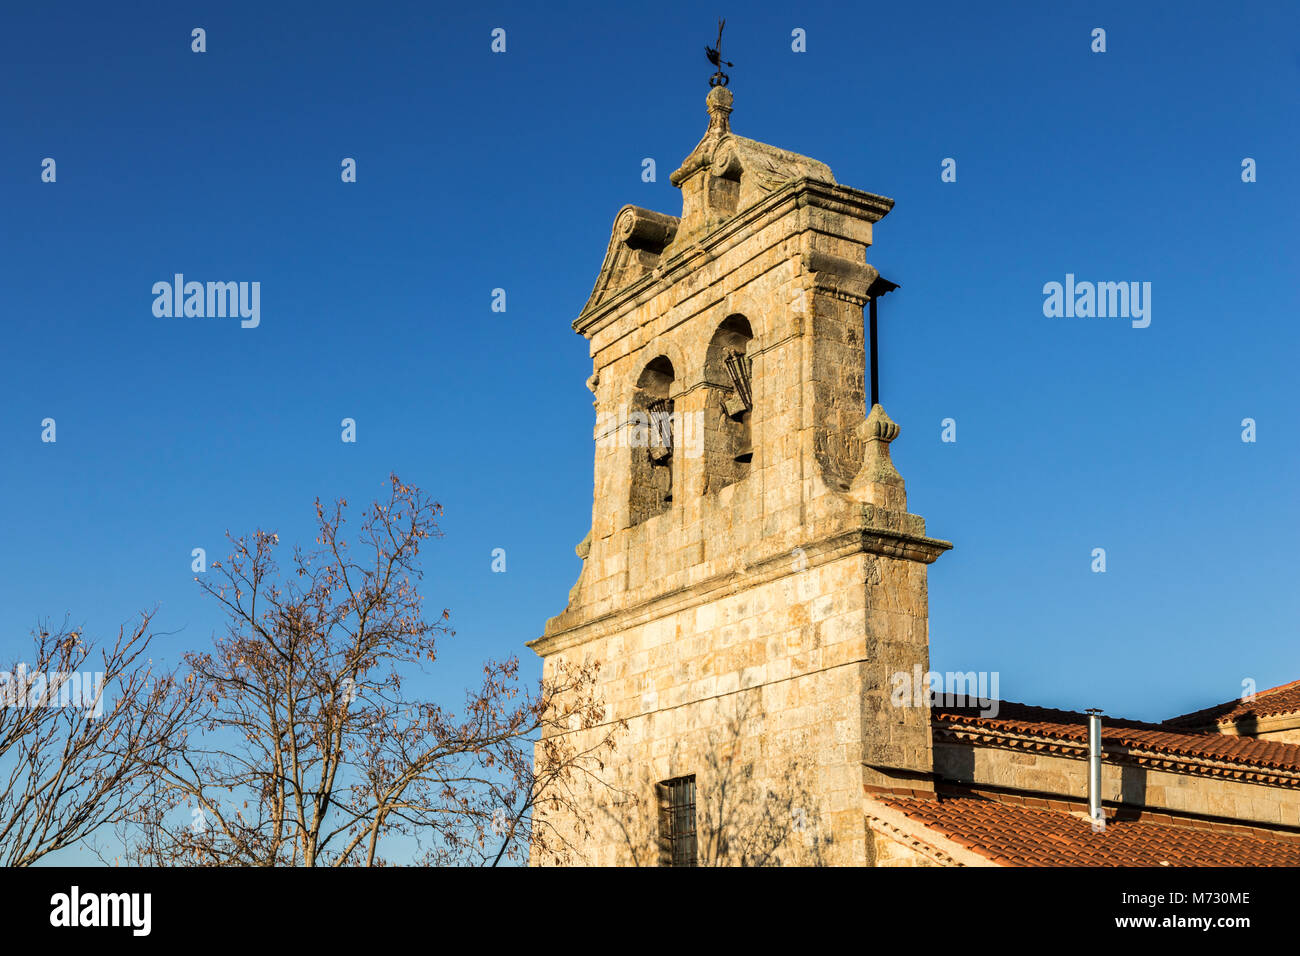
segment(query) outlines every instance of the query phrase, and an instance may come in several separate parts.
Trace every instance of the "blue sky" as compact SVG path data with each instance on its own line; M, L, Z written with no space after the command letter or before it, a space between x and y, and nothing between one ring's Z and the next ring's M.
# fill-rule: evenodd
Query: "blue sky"
M21 655L36 618L67 616L101 635L155 604L166 655L204 646L223 621L191 580L191 548L224 555L224 530L276 529L286 541L309 541L314 496L364 502L382 493L390 470L431 492L446 507L445 538L428 549L426 601L451 610L456 631L431 679L434 692L454 699L485 657L520 653L533 677L539 665L523 645L564 605L591 510L592 415L587 344L569 327L595 280L615 212L625 203L680 213L668 175L701 137L715 14L688 3L646 6L317 4L24 5L7 9L0 35L0 270L4 299L0 433L0 653ZM726 12L736 132L826 161L840 182L896 199L868 258L903 287L882 306L882 399L903 432L893 449L914 510L956 548L930 569L931 651L936 669L998 671L1004 698L1155 720L1298 677L1294 542L1297 524L1297 100L1300 60L1296 13L1285 4L1170 5L768 4ZM261 323L153 316L151 286L180 272L192 279L260 281ZM1152 283L1152 323L1044 317L1042 286L1065 278ZM358 182L340 182L342 158L357 159ZM207 53L191 53L191 28L207 30ZM358 442L340 442L342 418L357 420ZM506 548L507 573L491 573L491 550ZM494 27L507 30L507 53L489 51ZM1107 30L1107 52L1090 52L1092 28ZM1242 158L1257 160L1258 182L1241 182ZM957 159L957 182L940 182L943 158ZM41 183L42 158L57 160L57 182ZM45 417L57 420L57 444L40 442ZM1240 441L1244 417L1257 420L1258 442ZM1107 573L1091 572L1093 548L1106 548ZM656 159L657 182L641 181L643 158ZM507 289L507 312L490 311L496 287ZM959 440L942 443L940 421L951 417ZM807 52L791 51L793 29L806 30Z

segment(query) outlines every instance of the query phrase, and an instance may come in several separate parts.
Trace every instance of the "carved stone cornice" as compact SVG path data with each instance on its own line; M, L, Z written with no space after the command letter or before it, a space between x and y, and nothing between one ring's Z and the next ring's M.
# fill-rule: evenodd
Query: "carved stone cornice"
M802 254L804 271L812 275L812 290L863 306L868 300L867 291L878 276L878 272L872 265L857 262L819 250L813 249Z
M586 617L580 608L570 608L550 620L543 636L526 643L539 655L546 656L599 637L616 622L619 629L639 626L660 618L824 564L858 553L873 554L930 564L951 547L952 543L881 526L861 526L798 545L803 553L801 567L792 566L790 549L783 547L738 570L723 572L689 585L618 609ZM864 520L884 522L888 519L883 510L865 506L863 512Z
M632 211L635 215L673 220L670 216L631 206L624 207L617 216L606 256L591 296L573 325L574 330L589 338L614 319L664 290L756 232L760 223L780 217L806 207L814 207L860 220L875 222L887 214L894 204L893 199L805 177L790 181L721 224L685 248L656 257L652 246L641 250L644 256L639 258L621 237L624 226L619 222ZM833 275L844 274L840 282L846 295L859 295L861 280L868 274L851 269L845 274L843 264L874 272L869 266L830 256L816 259L830 283ZM840 274L829 270L832 264L840 268ZM755 255L761 254L765 249L755 249Z

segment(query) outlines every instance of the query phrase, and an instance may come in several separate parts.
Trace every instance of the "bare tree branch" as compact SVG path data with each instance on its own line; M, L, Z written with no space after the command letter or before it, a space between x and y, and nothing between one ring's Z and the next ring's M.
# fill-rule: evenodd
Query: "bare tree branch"
M134 854L141 863L202 865L386 865L399 857L428 864L487 864L523 860L533 845L564 855L563 841L533 819L540 802L564 798L566 782L613 747L614 725L588 750L544 744L534 766L534 744L553 725L601 726L605 714L594 698L595 668L572 668L528 694L519 687L517 658L484 664L481 685L468 692L459 714L407 688L436 658L436 639L452 635L447 609L429 619L423 612L418 557L423 542L438 536L439 505L392 475L387 498L368 506L351 547L344 537L347 501L316 505L318 532L313 550L295 549L285 570L276 563L278 535L263 531L231 540L234 552L199 583L229 615L228 627L210 652L187 655L190 684L211 710L187 738L182 756L156 765L157 801ZM193 819L177 821L169 808L184 803Z
M156 674L147 653L153 640L152 613L143 613L131 629L121 628L114 643L99 650L77 629L40 627L34 632L31 661L17 661L0 678L0 851L0 863L9 866L28 866L46 855L84 841L103 828L127 822L139 812L139 803L151 789L151 767L164 761L182 741L194 698L169 673Z

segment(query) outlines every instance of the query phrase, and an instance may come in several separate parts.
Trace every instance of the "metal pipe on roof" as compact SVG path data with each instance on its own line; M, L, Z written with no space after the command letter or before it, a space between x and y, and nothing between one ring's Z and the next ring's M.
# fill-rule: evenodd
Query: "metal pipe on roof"
M1102 760L1101 737L1101 718L1102 712L1099 708L1086 710L1088 718L1088 814L1091 820L1104 822L1101 793L1101 768Z

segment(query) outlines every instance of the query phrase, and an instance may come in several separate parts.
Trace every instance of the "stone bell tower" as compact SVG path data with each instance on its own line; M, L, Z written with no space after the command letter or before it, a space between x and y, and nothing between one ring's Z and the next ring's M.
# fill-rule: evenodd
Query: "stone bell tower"
M577 549L584 563L566 607L531 644L551 674L560 660L600 662L600 692L611 720L627 722L616 753L584 795L591 808L590 831L578 841L583 859L595 864L818 862L862 865L867 859L862 787L885 778L919 779L933 768L928 709L891 705L892 675L928 669L927 567L951 544L926 537L923 519L907 512L904 486L888 450L900 431L879 405L865 408L864 310L878 273L866 260L875 224L892 209L893 200L838 184L822 162L736 135L730 129L733 94L721 84L707 94L708 129L671 179L684 197L681 218L628 205L619 211L594 290L572 326L590 342L596 415L593 517L590 530Z

